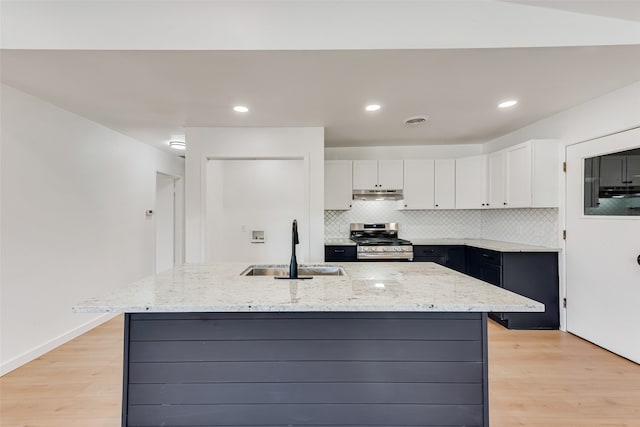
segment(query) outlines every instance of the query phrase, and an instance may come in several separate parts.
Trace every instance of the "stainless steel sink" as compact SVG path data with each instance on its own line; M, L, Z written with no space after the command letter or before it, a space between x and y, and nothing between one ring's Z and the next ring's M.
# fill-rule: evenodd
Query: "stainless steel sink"
M345 276L346 274L345 270L341 267L336 265L298 265L298 276ZM289 276L289 265L251 265L240 274L244 276Z

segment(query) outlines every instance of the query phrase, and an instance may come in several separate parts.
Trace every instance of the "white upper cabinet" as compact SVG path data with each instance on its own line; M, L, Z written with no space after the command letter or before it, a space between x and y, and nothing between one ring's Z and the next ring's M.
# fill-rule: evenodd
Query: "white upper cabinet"
M434 209L434 160L404 160L404 188L403 192L404 196L403 205L405 209Z
M352 203L352 161L348 160L330 160L325 162L324 181L324 197L325 201L324 210L344 210L351 209Z
M600 187L625 187L631 185L635 186L640 185L640 155L605 155L600 157Z
M531 206L532 200L532 148L530 143L524 143L507 149L505 153L506 159L506 189L505 187L506 198L505 202L507 207L527 207Z
M627 185L637 186L640 185L640 155L635 155L631 156L627 156Z
M378 160L378 172L379 188L389 190L402 190L404 181L403 176L403 160Z
M505 171L506 167L505 162L505 153L502 151L487 155L487 175L488 179L487 186L487 207L494 208L498 208L505 207L506 200L505 197Z
M623 186L626 179L625 173L626 157L624 156L617 156L608 155L600 157L600 186L608 187L615 186Z
M481 155L458 159L457 158L455 166L455 205L456 209L480 209L488 207L487 188L487 155Z
M353 160L353 185L352 189L360 190L371 189L378 189L378 160Z
M403 160L353 160L353 190L369 190L374 189L383 190L399 190L403 189Z
M523 207L557 207L559 203L559 181L561 171L558 142L553 140L531 140L504 150L505 178L505 197L502 205L508 208Z
M439 209L455 209L455 159L439 159L434 161L434 177L435 181L434 190L434 208Z

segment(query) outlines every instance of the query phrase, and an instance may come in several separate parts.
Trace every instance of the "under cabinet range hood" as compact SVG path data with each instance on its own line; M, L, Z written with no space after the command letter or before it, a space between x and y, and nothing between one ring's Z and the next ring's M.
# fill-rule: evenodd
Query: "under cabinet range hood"
M403 194L402 190L383 190L379 189L377 190L353 190L353 200L364 200L368 201L381 200L403 200Z

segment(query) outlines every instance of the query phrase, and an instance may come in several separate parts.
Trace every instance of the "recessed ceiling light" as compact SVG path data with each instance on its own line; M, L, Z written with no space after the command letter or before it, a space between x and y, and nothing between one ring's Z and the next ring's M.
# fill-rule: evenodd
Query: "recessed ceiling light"
M184 150L186 149L186 145L185 142L181 141L170 141L169 144L171 148L178 150Z
M372 105L367 105L365 108L366 111L372 112L377 111L381 109L381 106L377 104L370 104Z
M519 102L516 100L507 100L498 104L498 108L505 109L505 108L509 108L514 106Z
M244 106L237 105L239 106L233 106L233 110L240 113L245 113L249 111L248 107Z

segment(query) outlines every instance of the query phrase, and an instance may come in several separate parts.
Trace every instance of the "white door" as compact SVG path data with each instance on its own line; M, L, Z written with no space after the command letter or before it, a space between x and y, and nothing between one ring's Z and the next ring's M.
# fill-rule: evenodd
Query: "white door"
M156 246L155 267L155 272L157 273L174 267L175 259L175 181L173 177L159 173L156 173L156 203L154 212L155 226L155 242Z
M598 207L584 207L585 159L640 147L640 128L567 147L567 234L566 249L567 327L568 331L633 361L640 363L640 224L640 198L628 199L600 198ZM617 206L625 207L615 212L616 216L605 215Z

